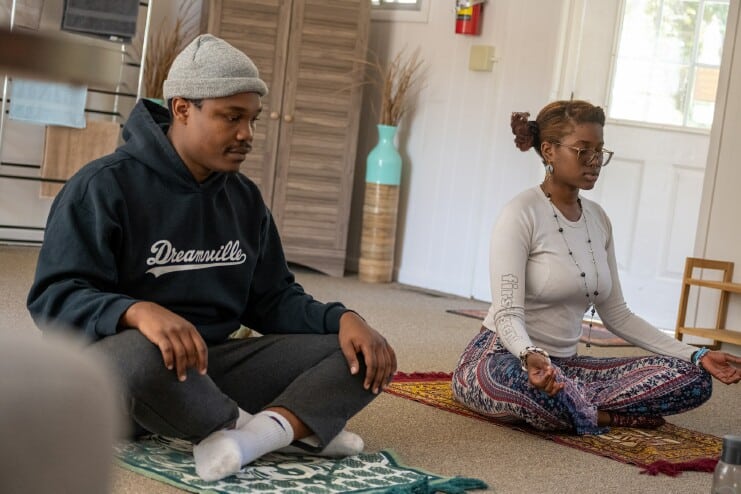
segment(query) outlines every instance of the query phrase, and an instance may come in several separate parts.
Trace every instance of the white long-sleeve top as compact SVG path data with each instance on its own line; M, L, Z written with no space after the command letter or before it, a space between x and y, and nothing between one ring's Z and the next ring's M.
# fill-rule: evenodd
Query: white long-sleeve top
M503 345L517 357L527 346L534 345L543 348L552 356L567 357L577 353L577 346L582 330L582 320L589 303L581 274L583 270L590 294L597 290L599 295L591 296L601 320L609 330L633 344L647 350L688 360L696 349L671 337L631 312L623 297L619 280L610 220L599 204L581 197L582 215L576 222L569 221L552 204L537 185L519 194L506 205L493 230L490 247L490 278L493 302L483 323L488 329L496 331ZM569 247L582 270L579 270L569 255ZM588 234L591 239L594 262L587 243ZM557 230L563 227L563 235Z

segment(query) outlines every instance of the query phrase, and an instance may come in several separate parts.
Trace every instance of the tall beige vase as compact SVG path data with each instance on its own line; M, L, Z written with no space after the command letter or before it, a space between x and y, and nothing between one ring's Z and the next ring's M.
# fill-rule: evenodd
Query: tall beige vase
M359 279L364 282L379 283L386 283L393 280L395 246L402 161L393 141L397 130L396 126L378 125L379 142L368 155L367 162L359 266Z

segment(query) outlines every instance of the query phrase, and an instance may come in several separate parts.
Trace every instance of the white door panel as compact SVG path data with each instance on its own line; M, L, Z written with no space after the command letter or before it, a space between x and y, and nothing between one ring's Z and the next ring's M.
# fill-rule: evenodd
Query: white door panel
M625 298L632 310L658 327L672 329L675 324L680 287L685 258L692 253L698 217L704 168L710 138L705 134L627 125L619 122L608 122L605 131L606 141L616 154L609 166L604 169L594 190L583 194L600 203L612 220L616 251Z

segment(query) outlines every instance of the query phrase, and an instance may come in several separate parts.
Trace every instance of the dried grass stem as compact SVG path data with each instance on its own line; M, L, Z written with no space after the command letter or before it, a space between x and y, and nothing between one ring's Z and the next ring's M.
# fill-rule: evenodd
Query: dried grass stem
M155 35L153 34L151 40L151 47L148 51L144 66L144 88L146 97L163 99L162 85L174 60L183 48L199 34L201 8L200 3L193 0L183 0L178 3L178 14L173 26L168 22L167 18L163 19Z
M167 76L169 69L179 52L183 42L182 23L182 18L177 18L174 27L170 30L161 28L153 40L153 45L149 55L145 61L145 94L149 97L162 99L163 95L162 85Z
M375 66L380 78L382 91L381 98L381 109L379 123L386 125L397 126L410 107L410 102L414 92L418 89L418 84L421 77L421 69L423 64L418 47L409 57L405 57L404 50L400 51L385 68L377 61Z

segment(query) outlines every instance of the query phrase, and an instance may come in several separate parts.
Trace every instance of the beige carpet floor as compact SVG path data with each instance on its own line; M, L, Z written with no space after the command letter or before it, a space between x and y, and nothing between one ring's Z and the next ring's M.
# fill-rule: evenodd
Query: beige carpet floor
M710 492L711 474L687 472L678 477L640 475L638 468L543 440L531 435L445 412L384 393L351 421L348 428L364 436L367 450L393 449L404 463L445 475L459 475L480 478L489 484L493 493L634 493L653 494ZM322 301L339 300L359 312L391 342L396 349L400 371L452 371L459 354L481 325L476 320L446 313L449 308L486 308L484 303L438 293L433 293L393 283L377 285L359 282L356 277L333 278L297 267L297 278L307 291ZM0 246L0 331L35 331L34 326L25 309L25 297L32 280L37 251L34 247ZM713 398L699 409L670 418L671 423L712 434L741 433L741 385L727 386L715 382ZM112 489L114 494L177 493L181 491L122 469L116 469ZM634 348L592 348L587 351L595 355L632 355L642 352Z

